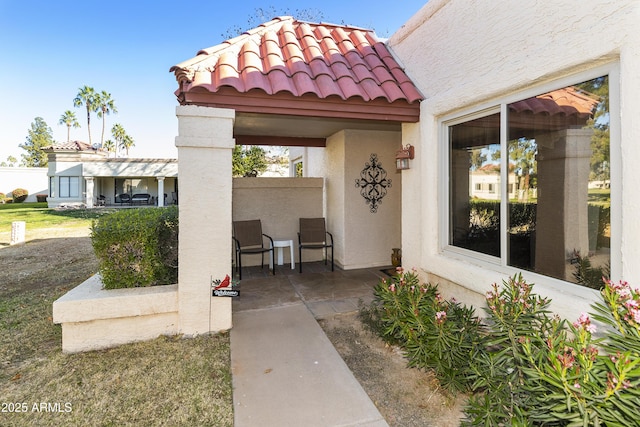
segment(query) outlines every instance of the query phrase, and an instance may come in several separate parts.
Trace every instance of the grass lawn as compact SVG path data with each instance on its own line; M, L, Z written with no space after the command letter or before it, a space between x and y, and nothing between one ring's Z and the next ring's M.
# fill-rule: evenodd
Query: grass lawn
M0 205L0 234L4 234L14 220L25 220L32 234L23 245L10 246L0 244L0 309L0 426L89 426L152 425L191 426L196 425L233 426L233 416L229 339L228 334L207 335L191 339L176 337L162 337L151 341L121 346L113 349L77 354L61 354L61 326L52 324L52 302L96 272L97 264L88 235L88 227L97 210L54 211L36 203L29 204ZM54 238L49 232L52 228L56 230Z

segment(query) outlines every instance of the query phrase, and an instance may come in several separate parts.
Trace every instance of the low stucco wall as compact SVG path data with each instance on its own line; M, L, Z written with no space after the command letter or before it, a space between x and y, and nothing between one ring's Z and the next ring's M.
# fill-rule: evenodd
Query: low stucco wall
M37 202L36 194L48 194L48 187L47 168L10 167L0 167L0 192L7 194L17 188L23 188L27 190L29 194L25 202Z
M276 240L293 240L295 262L298 263L297 246L297 235L299 227L299 218L306 218L323 217L323 196L324 178L234 178L233 185L232 217L234 221L260 219L262 224L263 233L269 235ZM313 251L303 251L304 262L321 260L323 256L321 250ZM242 261L243 266L260 265L261 259L260 255L244 255ZM285 265L290 263L290 251L286 247L283 251ZM328 230L331 231L331 224L327 224Z
M95 275L64 295L53 303L53 322L62 325L62 350L66 353L94 350L116 346L122 344L152 339L161 335L173 335L178 333L179 320L178 313L178 285L172 285L127 289L104 290L99 274Z

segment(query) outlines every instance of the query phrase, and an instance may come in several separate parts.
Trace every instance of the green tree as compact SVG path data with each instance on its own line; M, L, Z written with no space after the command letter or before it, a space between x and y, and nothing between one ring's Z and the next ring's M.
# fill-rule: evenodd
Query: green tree
M112 128L111 132L115 143L116 151L116 157L118 157L118 150L124 150L127 157L129 154L129 149L135 145L133 138L127 134L122 125L116 123Z
M234 177L240 177L257 176L258 173L266 171L267 167L266 156L265 150L257 146L245 146L235 145L233 152L233 163L232 168Z
M70 110L66 110L61 116L58 123L61 125L66 125L68 129L67 136L67 142L71 141L70 140L70 130L72 126L79 129L80 125L76 117L74 112Z
M116 153L116 145L114 141L110 139L106 141L105 141L102 147L102 149L108 152L109 153Z
M54 143L51 129L41 117L36 117L32 123L25 142L18 146L28 152L26 154L22 154L22 163L28 167L45 167L48 163L47 154L42 150L46 147L51 147Z
M125 150L125 154L128 158L129 154L129 149L136 145L133 139L130 135L125 135L121 143L121 147Z
M470 161L471 165L471 169L474 170L480 169L482 167L483 163L487 161L487 155L483 153L481 149L472 149L471 152Z
M515 167L515 172L519 178L519 189L524 190L523 197L526 200L529 196L529 190L531 187L532 178L537 174L537 164L536 160L537 150L537 145L534 139L521 138L509 142L509 157Z
M80 107L84 105L86 107L87 115L87 124L89 143L90 145L92 143L91 139L90 120L90 116L92 112L96 112L98 108L96 102L99 95L95 91L93 88L86 85L80 88L76 97L73 102L75 107Z
M17 160L14 156L10 155L9 155L6 160L0 163L0 167L14 167L17 162Z
M101 146L104 142L105 122L105 116L112 113L117 114L117 109L116 109L114 100L111 98L111 94L103 90L98 94L97 94L95 102L96 106L97 116L102 119Z
M590 174L590 180L601 180L605 181L610 179L610 137L609 128L610 124L609 109L609 80L607 76L603 76L583 83L575 87L585 94L599 101L592 112L593 116L587 123L587 127L592 128L594 132L591 141L591 147L592 153L590 165L591 169Z

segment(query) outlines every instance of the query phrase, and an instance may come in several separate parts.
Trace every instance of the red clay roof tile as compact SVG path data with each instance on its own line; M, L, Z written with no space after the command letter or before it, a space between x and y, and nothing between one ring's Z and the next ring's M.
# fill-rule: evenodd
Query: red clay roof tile
M171 68L180 84L180 89L175 93L205 90L212 93L218 92L222 87L229 86L242 93L257 89L271 95L284 91L298 97L311 93L321 99L336 95L344 100L359 98L365 101L384 99L390 103L401 100L411 104L423 98L386 47L371 30L353 27L302 22L289 17L279 17L219 45L198 51L197 56Z

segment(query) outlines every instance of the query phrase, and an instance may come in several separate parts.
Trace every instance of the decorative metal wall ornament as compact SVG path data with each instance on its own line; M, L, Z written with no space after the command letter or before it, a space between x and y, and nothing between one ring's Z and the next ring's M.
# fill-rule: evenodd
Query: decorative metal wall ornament
M372 153L370 157L370 163L365 163L365 167L360 173L361 178L355 180L355 186L360 188L360 193L370 207L370 213L376 213L379 206L382 202L383 197L387 194L387 188L391 187L391 180L386 178L387 172L382 168L382 164L378 160L377 154Z

